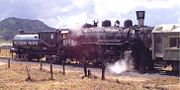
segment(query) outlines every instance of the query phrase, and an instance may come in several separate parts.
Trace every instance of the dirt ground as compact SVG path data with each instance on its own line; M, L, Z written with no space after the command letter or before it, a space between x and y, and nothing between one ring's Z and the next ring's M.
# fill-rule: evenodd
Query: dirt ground
M143 76L135 75L125 75L107 76L105 80L101 80L100 74L93 75L89 77L83 77L84 75L82 71L76 71L68 69L65 75L62 74L62 70L61 68L57 69L54 69L53 74L53 80L50 79L51 76L48 67L43 67L43 71L39 69L39 64L11 64L11 68L8 68L6 63L1 63L0 66L0 90L180 90L180 79L178 76L174 76L152 75L141 75ZM29 73L31 77L30 81L27 80L27 74L26 65L30 71Z

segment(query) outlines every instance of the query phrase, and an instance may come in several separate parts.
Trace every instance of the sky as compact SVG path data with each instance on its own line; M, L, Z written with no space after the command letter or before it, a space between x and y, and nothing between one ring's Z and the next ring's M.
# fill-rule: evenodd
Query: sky
M125 19L131 19L135 25L137 23L135 13L135 11L141 10L146 11L145 20L145 24L149 26L153 26L161 24L179 24L180 22L180 0L0 0L0 20L2 20L9 17L15 17L19 18L37 20L37 19L42 21L49 26L55 28L71 28L82 25L82 24L87 23L92 23L94 19L99 21L99 23L103 21L104 20L111 20L113 24L116 20L119 20L121 24L122 27Z

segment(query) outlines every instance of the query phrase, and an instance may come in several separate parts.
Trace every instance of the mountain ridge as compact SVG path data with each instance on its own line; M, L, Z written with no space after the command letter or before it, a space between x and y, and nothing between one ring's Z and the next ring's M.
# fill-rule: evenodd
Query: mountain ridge
M3 20L0 21L0 38L4 40L11 40L17 33L18 35L19 30L22 30L26 32L31 32L33 33L46 30L46 31L49 30L54 30L54 28L52 28L47 25L43 22L39 20L35 20L25 19L13 17L8 17L10 18L7 18Z

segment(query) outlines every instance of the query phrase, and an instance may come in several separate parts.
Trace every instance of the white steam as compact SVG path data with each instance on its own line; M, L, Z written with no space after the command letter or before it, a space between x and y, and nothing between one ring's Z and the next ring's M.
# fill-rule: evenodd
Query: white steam
M78 26L74 28L71 28L72 34L70 34L74 37L77 37L81 35L82 35L82 26Z
M109 65L108 68L111 72L118 74L122 73L128 70L128 68L127 61L123 60L119 61L118 61L113 64Z
M124 54L124 58L117 61L113 64L111 64L107 65L107 69L109 69L112 73L119 74L124 72L129 71L133 68L133 59L131 55L131 51L126 51Z

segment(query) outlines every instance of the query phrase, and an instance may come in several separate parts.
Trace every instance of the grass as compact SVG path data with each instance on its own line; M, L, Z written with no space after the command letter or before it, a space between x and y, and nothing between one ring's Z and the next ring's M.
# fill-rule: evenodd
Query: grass
M8 49L1 49L0 52L0 57L11 57L10 50Z
M3 43L11 43L13 41L9 40L4 40L0 38L0 44Z
M179 78L172 77L168 78L163 78L161 77L157 79L158 78L156 78L149 80L138 82L134 81L125 81L107 78L105 81L102 81L98 75L98 78L96 79L90 78L84 77L86 78L82 78L84 74L81 72L76 72L70 71L72 72L66 72L66 75L63 75L61 71L62 70L57 69L53 71L54 73L54 80L51 80L49 70L44 69L40 71L39 69L39 65L37 64L31 64L33 65L27 64L11 64L11 68L8 68L7 65L0 65L0 90L128 90L138 90L151 89L156 90L160 89L175 90L179 90L179 88L180 88L178 84L179 82ZM30 71L30 75L32 79L32 81L26 81L27 77L26 67L27 65ZM157 82L158 80L158 84L157 86Z
M7 68L7 65L0 65L0 90L50 90L128 90L142 90L146 89L155 90L162 90L160 89L169 90L180 90L180 79L177 77L162 77L152 78L150 79L146 77L133 77L121 76L117 78L118 77L105 77L108 78L104 81L102 81L100 76L96 79L86 77L82 79L83 75L85 75L81 72L73 71L66 72L66 75L63 75L60 69L56 70L54 70L54 80L50 80L50 74L49 70L45 69L44 67L42 71L39 70L39 65L37 64L31 64L33 65L27 64L11 64L11 68ZM7 49L2 49L0 53L0 56L6 57L10 57L9 50ZM32 81L26 81L27 77L26 67L27 65L30 71L30 75L32 79Z
M60 71L56 70L54 72L54 80L51 80L50 78L50 74L48 70L44 70L40 71L38 67L38 65L30 65L28 66L30 70L30 75L32 79L32 81L26 81L27 75L26 69L25 66L27 65L17 64L13 64L11 67L11 69L8 69L4 64L0 69L0 89L7 90L14 90L25 89L25 90L29 89L36 90L36 89L41 90L60 89L77 90L82 89L90 90L99 89L109 90L105 87L113 89L118 89L118 87L122 85L115 83L112 82L110 83L106 81L102 81L98 79L93 79L86 78L82 79L83 73L77 72L66 73L66 75L63 75Z
M0 47L0 57L11 57L10 53L10 49L1 49ZM11 43L13 41L9 40L7 41L0 38L0 45L3 43Z

